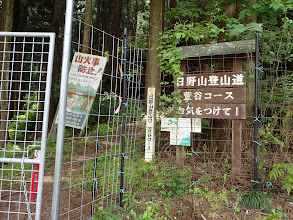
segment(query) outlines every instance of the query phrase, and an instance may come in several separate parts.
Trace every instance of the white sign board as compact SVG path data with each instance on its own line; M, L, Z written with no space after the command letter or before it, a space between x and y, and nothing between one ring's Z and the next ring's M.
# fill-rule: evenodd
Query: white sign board
M169 131L170 133L170 145L190 146L191 145L190 141L190 134L191 132L196 133L201 133L201 119L199 118L177 118L179 119L173 118L162 118L161 121L161 131Z
M145 148L145 161L148 162L152 160L155 153L155 123L156 119L155 114L155 88L151 87L149 89L148 87L147 102L146 129Z
M88 115L90 111L96 95L97 90L99 87L108 58L99 56L76 52L75 53L72 62L69 74L68 87L67 101L66 112L66 126L82 129L85 125Z

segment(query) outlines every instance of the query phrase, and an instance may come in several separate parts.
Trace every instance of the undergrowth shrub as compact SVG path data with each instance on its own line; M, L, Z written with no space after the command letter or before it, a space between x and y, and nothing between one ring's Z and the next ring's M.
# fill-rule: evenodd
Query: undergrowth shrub
M25 131L27 130L31 130L35 128L35 123L39 106L38 97L36 93L34 93L29 95L28 93L25 97L26 101L22 109L24 113L13 116L13 120L9 121L8 125L8 129L9 137L12 140L24 140L25 138Z
M98 132L99 136L102 136L113 135L113 129L108 126L108 124L100 124L98 127Z
M269 212L272 204L270 199L266 193L259 191L257 191L253 189L242 197L242 202L244 206L250 209L258 209L267 212Z
M293 164L287 163L277 163L273 165L273 169L271 170L269 175L271 180L272 179L277 180L281 180L282 186L283 189L287 190L289 196L293 188Z
M180 198L182 198L184 195L184 188L186 188L187 184L186 185L186 180L184 177L184 173L180 172L182 171L176 171L174 169L172 173L171 171L168 175L168 181L166 185L167 185L169 189L168 196L176 196Z

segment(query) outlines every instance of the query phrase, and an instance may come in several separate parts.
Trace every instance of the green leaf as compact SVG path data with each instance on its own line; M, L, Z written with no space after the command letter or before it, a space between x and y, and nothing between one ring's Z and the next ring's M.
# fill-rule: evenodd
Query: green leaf
M239 18L238 16L239 20L243 19L246 15L247 14L247 10L246 9L242 10L239 14Z
M231 27L230 30L229 34L231 37L236 36L240 36L240 34L241 34L247 30L247 26L246 28L243 24L234 24L229 27Z
M251 24L247 24L246 27L248 29L261 32L263 31L262 24L256 23L249 23Z
M273 1L270 5L269 7L274 9L277 10L282 7L284 7L284 6L281 2L275 1Z
M282 213L276 213L263 219L264 220L271 220L275 218L281 217Z

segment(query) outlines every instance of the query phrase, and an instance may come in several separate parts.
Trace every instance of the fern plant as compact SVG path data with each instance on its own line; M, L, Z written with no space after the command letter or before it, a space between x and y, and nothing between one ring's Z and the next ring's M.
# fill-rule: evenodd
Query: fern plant
M283 189L287 190L289 196L293 188L293 164L287 163L277 163L273 165L273 169L271 170L269 175L270 177L270 179L272 179L276 180L281 179L282 187Z

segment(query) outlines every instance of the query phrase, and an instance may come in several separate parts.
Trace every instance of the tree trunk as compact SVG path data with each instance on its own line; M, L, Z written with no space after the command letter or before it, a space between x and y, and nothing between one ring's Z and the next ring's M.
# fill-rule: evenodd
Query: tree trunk
M1 64L1 80L0 84L1 96L0 98L1 102L1 106L0 137L0 146L2 149L5 145L5 141L7 140L6 133L7 135L8 126L7 128L8 122L8 104L9 102L8 97L9 83L8 81L10 77L9 76L9 72L10 66L8 62L10 59L10 53L0 53L0 60L5 62ZM0 27L2 31L8 31L8 32L12 31L13 23L13 11L14 1L12 0L5 0L2 2L1 17L1 22ZM1 36L0 41L5 43L0 43L0 51L10 51L11 47L9 43L10 42L10 38L4 38L4 40Z
M231 128L231 120L221 119L213 119L212 124L214 130L212 130L211 135L211 139L216 141L214 145L213 150L223 151L227 149L228 145L230 145L228 140L232 139L231 138L231 132L230 134ZM224 4L225 10L225 11L230 18L238 16L240 4L239 5L239 0L236 1L231 3L228 3ZM222 65L224 64L220 62L215 64L215 71L220 70L231 70L233 69L233 65L232 60L230 64L230 62L225 61L225 66ZM224 36L225 35L221 34L219 36L219 41L223 40ZM223 26L227 25L223 23L222 26ZM222 141L224 141L224 145Z
M86 0L85 17L84 31L83 40L83 47L82 52L85 53L90 54L91 49L90 51L91 34L91 30L92 20L91 22L92 16L91 17L92 11L92 0Z
M170 0L170 9L169 7L170 10L176 7L177 5L177 0ZM172 18L169 25L168 25L170 30L171 27L172 29L175 23L175 18Z
M150 7L150 22L149 27L148 50L147 56L146 79L146 88L153 86L156 88L156 102L159 98L161 93L161 84L160 86L161 78L161 73L159 65L158 51L157 46L159 45L160 35L160 34L163 30L164 20L163 21L164 2L160 0L151 0Z
M132 41L136 42L136 37L137 29L138 19L139 5L138 0L136 0L135 7L134 18L135 22L134 20L133 32L134 40Z
M53 69L52 82L57 82L59 78L60 72L60 63L58 58L59 54L59 38L61 23L61 16L62 12L63 2L58 0L55 0L54 3L53 18L51 24L51 31L55 33L56 35L55 45L54 58L54 64ZM52 126L54 117L56 111L54 103L54 99L55 89L56 83L52 83L51 88L50 105L49 118L49 122L48 126L49 128Z

